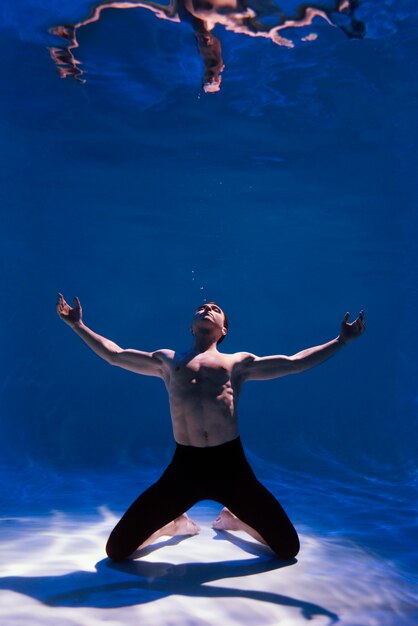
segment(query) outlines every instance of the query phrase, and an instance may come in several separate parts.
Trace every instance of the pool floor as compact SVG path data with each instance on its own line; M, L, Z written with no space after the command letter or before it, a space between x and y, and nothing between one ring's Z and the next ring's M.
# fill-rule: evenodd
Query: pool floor
M104 548L108 534L122 511L110 509L108 505L91 508L89 512L72 511L74 495L61 494L60 509L30 514L31 506L22 500L22 513L5 516L1 519L0 564L0 621L3 626L94 625L98 624L156 626L201 626L208 625L297 626L305 624L324 625L338 623L344 626L412 626L418 622L417 595L412 579L393 561L355 541L355 534L342 531L335 534L298 524L302 551L292 563L284 563L271 556L269 549L242 533L221 532L211 529L211 522L220 511L217 503L205 501L192 508L188 514L200 525L200 533L192 537L162 538L156 545L147 547L133 559L121 564L114 564L105 557ZM98 500L91 481L84 495L90 490L92 503ZM27 492L37 493L35 486ZM321 515L321 503L316 514Z

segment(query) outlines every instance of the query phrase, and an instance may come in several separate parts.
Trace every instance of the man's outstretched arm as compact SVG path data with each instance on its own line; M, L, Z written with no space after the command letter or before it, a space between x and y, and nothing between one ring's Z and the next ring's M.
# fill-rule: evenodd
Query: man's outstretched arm
M327 343L309 348L299 352L291 356L280 355L263 357L258 357L254 355L248 355L242 360L240 376L243 381L248 380L266 380L302 372L318 365L331 357L335 354L345 345L362 334L365 329L364 311L361 311L357 319L352 323L348 323L349 313L346 313L342 322L340 335L336 338Z
M75 305L72 309L59 292L57 304L57 312L60 318L69 325L88 346L99 356L109 363L129 370L140 374L161 377L162 373L163 358L167 351L162 350L155 352L145 352L137 350L125 350L112 341L94 332L83 323L82 318L82 310L80 300L75 296Z

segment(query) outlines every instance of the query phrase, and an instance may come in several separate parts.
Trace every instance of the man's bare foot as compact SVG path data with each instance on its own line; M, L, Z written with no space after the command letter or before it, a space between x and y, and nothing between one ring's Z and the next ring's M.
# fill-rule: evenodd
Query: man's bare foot
M218 530L242 530L246 532L251 536L261 543L267 545L267 543L261 536L257 531L241 520L232 513L225 506L218 517L212 524L212 528Z
M191 520L185 512L184 514L174 520L167 526L172 526L169 531L170 536L185 535L194 535L199 534L200 528L192 519Z
M212 528L218 530L238 530L240 527L238 518L234 515L226 507L222 509L219 515L212 524Z
M159 538L163 536L172 536L170 537L185 535L193 536L199 533L200 527L184 513L183 514L155 532L138 547L138 550L143 548L155 542Z

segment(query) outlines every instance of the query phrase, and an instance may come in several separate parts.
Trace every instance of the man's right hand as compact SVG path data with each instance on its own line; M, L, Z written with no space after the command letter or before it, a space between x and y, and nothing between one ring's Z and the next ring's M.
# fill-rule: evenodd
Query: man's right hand
M58 293L58 299L56 307L57 313L62 320L71 326L73 326L78 323L82 321L82 309L81 304L78 298L74 296L75 307L70 307L66 301L61 293Z

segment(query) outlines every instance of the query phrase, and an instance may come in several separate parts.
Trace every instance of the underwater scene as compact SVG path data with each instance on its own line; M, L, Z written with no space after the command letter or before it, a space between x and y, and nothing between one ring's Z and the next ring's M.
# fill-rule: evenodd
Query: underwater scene
M165 4L149 1L26 0L0 7L3 88L1 169L2 343L0 458L0 623L5 626L94 626L98 624L155 626L305 626L415 626L418 622L418 440L417 137L418 8L412 0L326 0L309 3L286 0L172 0ZM146 507L141 499L132 522L117 524L129 506L152 485L164 485ZM141 537L122 557L116 550L115 535L121 543Z

